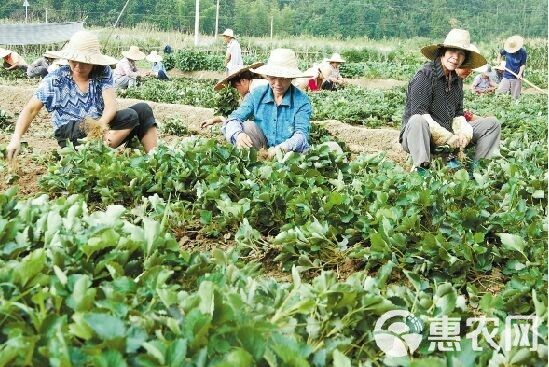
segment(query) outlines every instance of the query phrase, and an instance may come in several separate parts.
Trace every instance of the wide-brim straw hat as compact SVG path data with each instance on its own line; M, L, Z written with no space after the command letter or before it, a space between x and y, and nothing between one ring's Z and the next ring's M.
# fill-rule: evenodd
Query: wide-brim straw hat
M469 57L466 63L459 66L461 68L476 68L486 64L487 62L483 56L471 46L470 39L470 35L467 30L459 29L451 29L443 43L429 45L422 48L421 53L427 58L431 60L435 60L437 56L437 51L442 48L451 48L463 50L469 53Z
M118 62L115 58L102 54L100 50L100 45L97 36L88 31L79 31L74 34L67 45L61 51L48 51L49 57L57 58L95 65L103 65L101 66L113 65Z
M137 46L130 46L130 49L127 51L122 51L122 55L127 58L131 60L139 61L144 59L146 55L145 54L144 52L140 51L139 47Z
M3 58L11 53L12 51L2 48L0 48L0 58Z
M261 62L257 62L250 65L239 68L234 70L230 73L224 78L217 82L214 87L214 90L217 91L221 90L226 84L239 75L244 72L253 68L256 68L261 66L265 63Z
M153 63L162 61L163 57L156 52L158 51L151 51L149 55L146 56L146 60Z
M220 35L229 37L231 38L235 38L234 33L232 29L227 28L227 29Z
M296 56L294 50L281 48L272 50L267 63L257 68L252 68L251 71L264 76L292 79L299 78L311 78L313 74L304 73L299 70Z
M515 35L506 39L504 43L504 50L509 53L514 53L521 49L523 47L524 43L524 38L520 36L516 35Z
M346 62L341 56L339 53L334 53L330 58L326 60L327 62L344 63Z

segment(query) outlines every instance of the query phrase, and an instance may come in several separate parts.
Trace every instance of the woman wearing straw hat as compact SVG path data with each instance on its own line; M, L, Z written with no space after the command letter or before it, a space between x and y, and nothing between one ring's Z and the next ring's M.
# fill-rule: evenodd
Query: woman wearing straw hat
M116 88L127 89L125 88L136 86L138 78L149 74L147 73L143 73L139 71L134 61L139 61L145 59L145 54L136 46L131 46L129 50L122 52L123 58L117 63L114 72L114 80Z
M336 90L344 84L344 80L341 76L339 68L341 64L346 62L340 55L339 53L334 53L331 57L324 62L325 68L321 69L325 79L322 85L322 89L327 90Z
M525 40L520 36L516 35L506 39L503 50L500 50L497 60L498 65L500 63L503 57L505 57L505 69L501 83L499 84L498 93L510 93L513 99L518 99L521 93L522 80L524 75L524 71L526 66L527 57L527 53L523 45Z
M265 63L257 62L248 66L244 66L235 70L226 77L220 80L213 88L215 91L219 91L223 88L228 85L231 87L236 89L240 97L239 104L242 104L243 100L248 96L251 91L260 85L265 85L267 82L259 77L261 76L250 71L251 68L257 68ZM201 122L201 128L205 128L216 123L224 122L227 119L223 116L215 116L212 118Z
M293 78L303 78L312 76L301 72L298 68L295 52L289 49L276 49L271 52L267 64L250 70L263 76L269 81L268 85L260 86L253 90L238 109L231 113L224 125L222 130L228 142L240 148L269 148L269 156L273 157L277 150L303 152L309 148L308 142L312 109L308 96L291 83ZM255 121L246 121L253 115Z
M101 54L98 39L92 32L80 31L73 35L64 50L47 52L53 57L67 59L69 64L60 67L47 75L40 84L37 90L21 112L16 124L15 131L7 148L8 161L17 157L21 138L44 105L51 114L55 136L60 146L65 147L68 139L73 145L79 144L78 139L86 138L85 121L94 120L95 125L101 128L103 141L111 147L117 147L136 135L147 153L157 145L157 125L151 108L146 103L139 103L128 108L117 111L111 66L116 62L115 58Z
M167 76L167 72L162 62L162 56L157 53L157 51L151 51L151 53L150 54L146 56L146 60L152 63L151 74L155 76L156 79L163 80L169 80L169 77Z
M233 30L227 28L222 35L224 41L227 45L226 54L225 64L226 68L226 73L228 74L237 69L243 66L243 62L241 52L240 44L235 38Z
M400 136L400 141L404 150L410 154L415 168L421 175L430 167L432 145L447 145L455 149L462 149L471 143L476 145L475 160L492 156L498 150L500 137L500 122L493 118L480 119L471 124L466 122L463 111L463 83L456 73L457 68L476 68L486 64L485 58L471 48L469 32L461 29L452 29L448 34L444 42L427 46L421 49L422 54L432 61L425 64L409 82L406 97L406 104Z
M492 68L492 70L489 75L490 76L490 80L499 85L503 79L503 74L505 70L505 62L504 60Z

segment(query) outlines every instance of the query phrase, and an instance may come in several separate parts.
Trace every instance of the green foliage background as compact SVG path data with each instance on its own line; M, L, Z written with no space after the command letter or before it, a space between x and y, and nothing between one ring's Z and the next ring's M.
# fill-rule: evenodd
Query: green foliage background
M485 0L481 2L476 0L412 0L404 2L399 0L385 0L382 6L374 0L220 0L220 31L227 27L233 28L238 35L260 36L269 35L271 18L276 35L298 35L305 34L319 36L366 37L376 39L388 37L424 37L437 38L453 27L461 27L471 30L473 37L508 36L516 33L528 36L547 36L547 1L532 0L516 1ZM130 2L121 20L121 25L127 27L146 22L167 30L175 29L190 33L194 31L195 0L143 0ZM112 25L126 0L99 0L91 2L86 0L34 0L29 9L32 21L41 21L45 16L44 8L48 8L49 21L73 21L83 19L90 25ZM214 34L216 0L202 0L200 4L201 34ZM0 3L0 17L12 20L24 20L25 12L20 0L5 0Z

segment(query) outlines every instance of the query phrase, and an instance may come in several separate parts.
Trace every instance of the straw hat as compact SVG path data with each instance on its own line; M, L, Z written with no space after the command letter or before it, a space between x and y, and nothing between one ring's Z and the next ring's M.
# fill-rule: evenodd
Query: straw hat
M477 68L487 63L485 58L475 48L471 47L470 39L470 35L467 30L459 29L451 29L443 43L429 45L422 48L421 51L424 56L431 60L435 60L438 50L442 48L454 48L469 52L469 57L466 63L460 65L460 68Z
M2 48L0 48L0 58L3 58L11 53L12 51Z
M494 66L495 69L504 71L506 66L506 63L504 59L503 61L501 61L499 65Z
M158 51L151 51L149 55L146 56L146 60L153 63L162 61L163 57L156 52Z
M520 36L516 35L515 35L506 39L504 43L504 50L509 53L514 53L521 49L523 47L524 43L524 38Z
M275 49L271 51L267 64L250 70L258 74L266 76L291 79L298 78L308 78L312 77L312 74L303 73L299 70L295 53L293 50L280 48L281 49Z
M340 55L339 53L334 53L330 58L326 60L327 62L344 63L346 62Z
M113 65L117 63L117 60L109 56L103 55L100 50L100 45L97 37L92 33L88 31L79 31L74 34L64 49L60 51L49 51L46 53L52 56L50 57L63 59L95 65Z
M240 68L234 70L225 77L225 78L218 81L214 87L214 90L217 91L221 90L223 87L225 85L233 79L242 73L253 68L256 68L261 66L265 63L260 62L256 62L248 66L244 66Z
M142 60L145 58L145 53L144 53L136 46L130 46L130 49L127 51L122 51L122 55L128 59L137 61Z
M235 38L234 33L232 29L227 28L224 32L224 33L220 35L225 36L232 38Z

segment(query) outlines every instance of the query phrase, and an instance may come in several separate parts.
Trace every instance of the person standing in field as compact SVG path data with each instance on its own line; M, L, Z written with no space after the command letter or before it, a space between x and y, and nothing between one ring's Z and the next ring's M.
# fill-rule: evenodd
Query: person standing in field
M227 45L225 61L225 67L227 76L233 71L243 66L243 61L239 42L235 38L233 30L227 28L222 35L223 36L223 40Z
M157 124L151 107L145 103L138 103L128 108L118 110L115 96L113 76L110 66L117 60L101 53L99 41L93 33L86 31L79 31L72 36L66 48L60 51L51 51L47 53L53 57L68 60L68 65L64 65L53 71L44 78L31 98L19 115L14 132L6 149L8 162L14 161L19 151L22 137L44 105L51 114L55 137L62 148L70 142L75 146L88 135L88 125L92 125L106 145L115 148L137 135L147 153L157 146Z
M470 145L475 145L475 160L492 157L499 148L501 125L495 118L489 118L479 119L470 124L465 119L463 109L463 83L456 73L457 68L469 69L476 68L486 64L485 58L471 48L469 31L461 29L451 29L443 43L426 46L421 49L422 54L431 61L425 64L409 82L406 97L406 105L399 140L404 150L411 155L414 169L421 175L425 174L430 166L432 149L436 146L447 145L454 149L463 149Z
M145 54L136 46L131 46L129 50L122 52L123 58L117 63L114 72L114 77L115 87L118 88L125 89L129 87L133 87L137 85L138 78L148 75L148 72L141 72L137 67L135 62L145 59Z
M527 54L526 50L523 46L524 42L524 38L520 36L516 35L506 39L503 50L500 50L497 60L498 65L500 63L503 57L505 57L505 70L503 74L503 78L499 85L498 93L510 93L513 99L518 99L521 93L522 81L527 60Z

